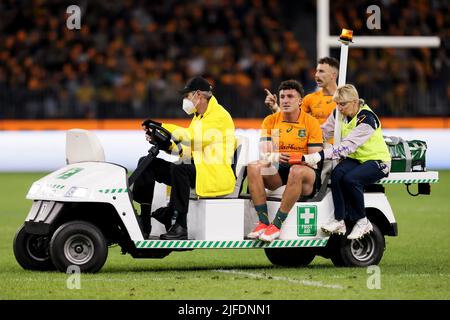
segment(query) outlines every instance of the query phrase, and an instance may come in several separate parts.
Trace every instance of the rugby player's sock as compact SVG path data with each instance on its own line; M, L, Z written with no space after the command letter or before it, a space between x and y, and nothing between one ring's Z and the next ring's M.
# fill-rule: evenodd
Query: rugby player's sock
M280 211L280 208L277 212L275 217L273 221L273 226L274 224L277 228L281 229L281 227L283 223L286 219L288 215L288 213L283 213L285 212Z
M268 217L268 210L266 202L265 204L259 205L255 205L255 210L256 210L258 215L259 221L267 225L271 224L270 223Z

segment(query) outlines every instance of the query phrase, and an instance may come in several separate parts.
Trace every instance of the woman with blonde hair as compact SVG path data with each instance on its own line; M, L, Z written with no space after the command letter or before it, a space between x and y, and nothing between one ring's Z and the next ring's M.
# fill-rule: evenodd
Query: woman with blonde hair
M346 234L346 221L355 223L353 229L347 237L349 239L359 239L374 229L370 222L366 217L364 201L364 186L372 184L390 173L391 157L382 135L380 121L373 111L365 104L364 100L360 99L356 88L350 83L337 88L333 98L341 115L340 119L341 131L341 142L319 152L303 156L306 164L313 166L322 160L329 160L342 159L332 172L331 177L332 194L335 210L335 219L321 227L323 231L330 234ZM321 126L323 133L323 137L325 141L334 135L335 119L335 111L333 111L325 123Z

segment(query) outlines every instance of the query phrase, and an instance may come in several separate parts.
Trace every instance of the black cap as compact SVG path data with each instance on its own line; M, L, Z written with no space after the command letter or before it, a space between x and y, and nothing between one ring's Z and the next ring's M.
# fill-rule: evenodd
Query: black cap
M180 89L180 93L185 94L189 92L200 90L201 91L212 91L212 87L208 81L202 77L198 76L191 79L186 83L185 87L181 90Z

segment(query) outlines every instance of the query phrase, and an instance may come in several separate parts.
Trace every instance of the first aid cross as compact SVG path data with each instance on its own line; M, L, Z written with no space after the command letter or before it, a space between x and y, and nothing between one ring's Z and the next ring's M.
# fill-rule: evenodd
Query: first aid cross
M310 224L310 219L314 219L314 213L313 215L310 211L310 208L305 208L304 213L300 214L300 216L303 220L304 218L305 224Z
M317 206L301 206L297 208L297 236L315 236L317 233Z

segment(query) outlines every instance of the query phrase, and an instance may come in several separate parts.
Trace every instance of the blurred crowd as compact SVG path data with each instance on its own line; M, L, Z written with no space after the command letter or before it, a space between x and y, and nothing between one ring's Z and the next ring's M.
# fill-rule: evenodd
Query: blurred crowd
M431 115L435 114L450 115L450 84L449 80L450 68L450 2L441 0L384 0L380 1L366 0L356 1L354 5L349 6L347 1L341 0L335 0L330 2L331 20L331 28L338 31L348 26L356 35L387 36L439 36L441 40L441 48L425 48L403 49L394 48L374 49L365 49L353 48L349 49L349 60L347 78L357 85L361 94L372 107L380 110L382 115L401 116L418 115ZM366 24L366 19L373 13L366 13L366 9L373 4L380 6L380 29L369 29ZM338 52L334 51L334 55L338 56Z
M264 105L264 87L274 91L282 80L293 78L302 82L307 93L315 89L314 74L316 63L314 49L302 45L302 32L315 34L314 25L307 31L293 28L298 18L315 16L315 0L306 1L296 5L293 13L290 1L262 0L149 1L137 0L88 1L34 0L7 0L0 3L0 118L115 118L180 117L184 116L178 91L191 76L200 75L207 77L214 85L214 93L234 117L263 117L268 113ZM362 95L383 115L412 115L427 114L429 105L434 114L448 114L450 88L448 83L449 59L449 5L444 1L381 1L382 17L381 30L374 32L367 29L365 23L365 10L373 1L363 1L357 6L348 6L348 1L331 1L331 32L337 34L342 27L352 27L356 34L423 35L439 35L443 43L439 49L396 50L392 49L367 50L354 48L350 50L348 80L356 84ZM69 30L66 25L66 7L76 3L81 9L81 30ZM332 51L332 56L339 57L339 51Z

